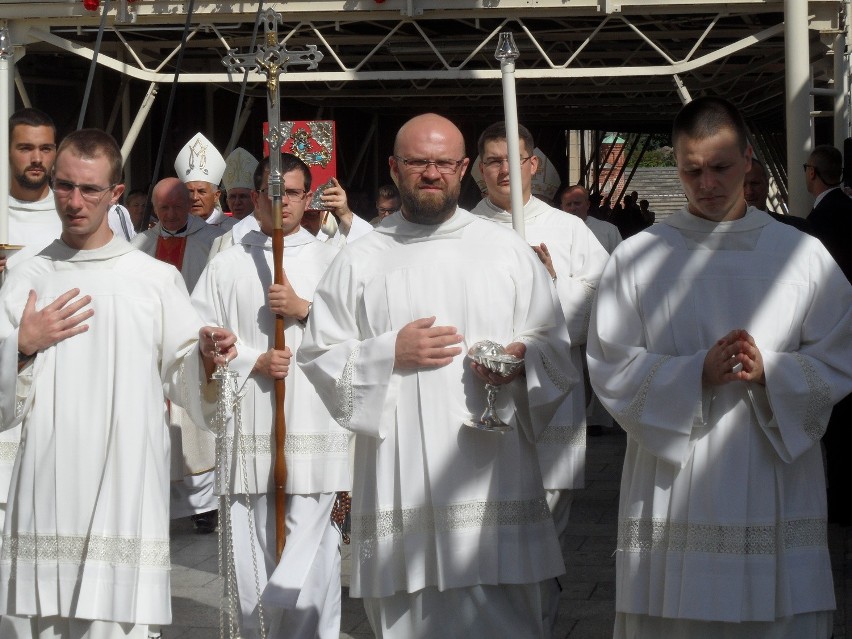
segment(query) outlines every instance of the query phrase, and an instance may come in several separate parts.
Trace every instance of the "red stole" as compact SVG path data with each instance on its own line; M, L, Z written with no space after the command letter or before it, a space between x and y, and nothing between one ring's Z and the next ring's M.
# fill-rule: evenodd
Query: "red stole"
M178 270L182 270L182 264L187 238L186 236L178 237L169 237L159 236L157 242L155 257L159 260L174 265Z

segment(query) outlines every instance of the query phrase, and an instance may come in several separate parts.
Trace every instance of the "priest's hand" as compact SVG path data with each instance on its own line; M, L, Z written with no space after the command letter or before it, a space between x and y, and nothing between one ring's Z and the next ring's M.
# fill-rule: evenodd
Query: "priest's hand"
M6 256L2 256L1 258L0 256L0 273L4 272L6 266L7 258Z
M463 342L463 336L457 333L456 328L449 326L433 326L437 317L433 317L417 319L404 326L399 332L396 340L394 370L413 370L425 368L437 368L450 364L453 358L462 353L462 348L453 345Z
M287 346L284 350L271 349L259 356L253 368L252 374L257 374L275 379L283 379L288 375L292 352Z
M91 297L87 295L77 298L81 291L75 288L68 291L39 311L35 311L36 295L35 290L30 290L21 319L18 335L18 349L20 354L30 356L68 338L87 331L89 325L83 323L94 315L94 309L81 310L91 302Z
M532 245L531 247L545 267L553 280L556 280L557 275L553 265L552 258L546 244L542 243L538 246Z
M353 213L348 206L347 194L336 178L331 178L333 186L326 189L321 196L321 200L324 206L337 218L341 233L347 236L352 224Z
M272 284L269 288L269 307L272 312L283 317L292 317L301 321L305 321L309 313L309 302L299 297L295 292L284 273L282 284Z
M716 342L708 352L704 360L702 380L707 385L716 386L735 381L750 381L765 385L765 374L762 356L753 338L747 331L740 329L735 329Z
M223 366L236 357L237 353L236 344L236 334L222 327L206 326L199 329L199 351L208 379L219 365Z
M503 385L512 381L523 373L524 369L523 365L508 376L502 376L475 362L471 361L471 367L475 374L484 381L492 385L497 386ZM504 350L509 354L523 360L526 352L526 345L520 342L513 342L506 346Z

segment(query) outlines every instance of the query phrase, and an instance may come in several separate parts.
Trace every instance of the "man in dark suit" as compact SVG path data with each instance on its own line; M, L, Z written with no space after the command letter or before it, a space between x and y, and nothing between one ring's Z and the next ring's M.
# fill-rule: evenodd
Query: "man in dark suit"
M804 167L808 191L815 196L815 205L807 219L811 227L812 234L819 238L838 264L847 278L852 281L852 201L841 188L843 158L839 150L829 145L821 145L814 149ZM838 403L834 408L823 440L826 448L829 520L845 525L852 525L852 474L848 462L848 451L852 449L852 394Z
M804 167L808 191L816 197L813 209L807 219L811 226L813 234L819 238L837 262L848 279L852 282L852 246L849 241L852 237L852 201L841 188L843 158L839 150L829 145L820 145L814 149Z

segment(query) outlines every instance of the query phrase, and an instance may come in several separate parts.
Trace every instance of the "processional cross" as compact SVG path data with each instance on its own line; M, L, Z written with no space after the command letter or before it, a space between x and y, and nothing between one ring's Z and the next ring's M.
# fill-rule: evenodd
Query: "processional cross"
M279 76L291 66L304 65L309 70L316 69L323 55L315 45L308 45L307 50L293 51L286 49L283 42L279 42L277 28L282 21L281 14L269 8L257 19L264 24L265 44L258 46L254 52L241 54L235 49L229 50L222 63L231 71L257 71L266 75L268 122L268 133L265 139L270 150L269 163L268 194L272 201L274 283L283 285L283 231L281 226L282 210L282 180L280 156L280 149L286 138L281 130L279 104ZM281 379L274 382L275 398L275 459L273 475L275 486L276 524L276 556L279 561L286 541L285 517L286 499L285 488L287 473L284 451L286 428L284 412L285 382ZM281 351L285 348L284 331L284 318L276 314L274 348Z

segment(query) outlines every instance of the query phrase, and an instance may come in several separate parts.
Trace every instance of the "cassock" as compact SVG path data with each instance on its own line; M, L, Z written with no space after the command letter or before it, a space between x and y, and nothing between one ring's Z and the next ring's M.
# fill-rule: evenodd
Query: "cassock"
M543 488L534 444L579 377L569 362L566 325L552 293L552 283L530 247L512 232L458 208L452 218L436 226L409 223L399 212L388 217L372 232L346 247L334 261L317 289L306 335L296 358L339 423L355 433L352 518L353 570L349 594L356 597L384 598L434 587L442 591L488 585L535 584L565 571ZM433 316L436 326L453 326L464 337L463 352L485 338L505 345L520 340L526 344L525 375L502 387L497 398L498 413L515 428L501 435L464 427L463 421L480 415L487 402L483 382L472 373L464 353L443 368L394 371L395 344L399 330L414 320Z
M238 354L228 367L239 374L242 448L235 448L234 418L229 421L223 467L218 468L217 488L223 476L236 503L232 513L238 575L243 614L250 628L257 624L255 609L257 601L244 502L237 495L250 495L258 534L259 587L262 591L276 567L274 495L274 380L251 373L256 361L274 345L275 317L268 307L268 290L273 281L272 239L259 231L248 231L237 244L215 256L202 275L191 297L201 316L213 324L227 327L238 336ZM339 536L329 518L335 492L350 489L348 442L350 435L335 422L307 378L292 362L286 381L285 406L287 433L284 447L287 464L288 524L287 542L280 566L264 601L266 627L289 628L286 637L338 637L340 630L340 579ZM299 298L311 300L317 284L338 251L301 229L284 238L284 267L286 276ZM295 353L300 345L305 326L290 317L285 320L285 344ZM244 460L247 470L245 484L239 466Z
M553 208L532 195L524 207L525 234L528 245L547 244L557 276L555 283L556 292L566 321L571 343L571 362L576 371L582 370L582 347L585 343L590 313L598 281L608 258L608 254L585 224L578 217ZM584 485L585 450L586 446L585 422L586 402L583 384L578 384L538 441L538 451L545 489L581 489ZM496 206L487 199L482 199L471 213L511 228L511 213Z
M616 608L621 620L649 614L658 622L685 620L778 623L795 615L828 617L835 604L826 534L826 503L820 440L833 404L852 388L852 288L819 242L751 207L743 218L718 224L682 211L623 242L612 255L600 283L588 341L588 364L594 390L628 435L619 506ZM713 387L702 385L703 364L708 350L729 331L742 328L752 335L764 361L766 384L735 382ZM730 637L765 636L753 630ZM679 626L689 637L696 627Z
M222 228L206 224L200 217L190 215L185 228L175 233L162 228L160 223L133 238L132 244L149 255L173 265L180 270L186 284L187 289L191 292L206 264L214 240L225 232Z
M22 443L14 466L0 554L0 614L50 616L140 624L168 624L171 619L169 580L169 442L163 395L175 402L200 402L201 364L197 346L200 319L193 308L180 275L173 267L153 260L115 236L106 246L92 250L72 250L59 239L10 273L0 293L0 424L7 429L22 423ZM30 289L36 291L38 310L73 287L92 297L93 317L87 321L89 329L41 352L18 373L17 328Z

